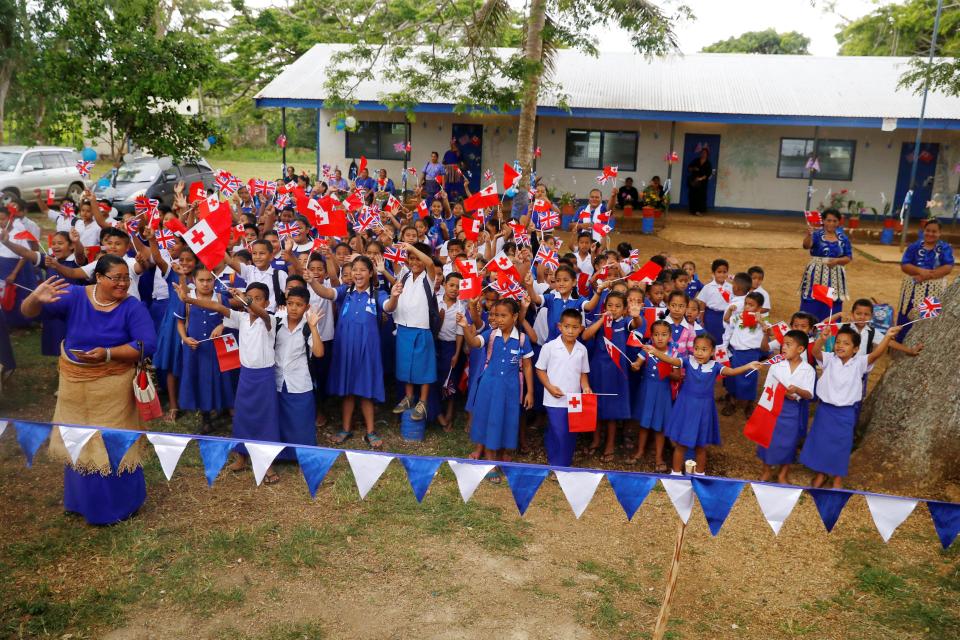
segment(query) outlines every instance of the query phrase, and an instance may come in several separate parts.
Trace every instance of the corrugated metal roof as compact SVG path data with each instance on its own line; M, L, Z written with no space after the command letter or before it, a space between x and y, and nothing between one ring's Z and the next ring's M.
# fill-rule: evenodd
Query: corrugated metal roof
M908 58L878 57L826 57L741 54L699 54L653 58L631 53L603 53L594 58L575 50L561 50L558 55L553 78L567 95L567 105L571 108L723 114L759 114L770 116L856 118L917 118L921 99L910 90L896 88L901 74L905 71ZM348 46L317 44L258 93L257 100L322 100L325 96L324 81L331 54ZM931 93L926 107L928 119L960 120L960 98ZM393 88L389 83L364 82L355 93L358 101L378 102L382 95ZM424 95L423 103L448 104L450 99L437 95ZM544 107L559 107L554 96L544 96L539 104Z

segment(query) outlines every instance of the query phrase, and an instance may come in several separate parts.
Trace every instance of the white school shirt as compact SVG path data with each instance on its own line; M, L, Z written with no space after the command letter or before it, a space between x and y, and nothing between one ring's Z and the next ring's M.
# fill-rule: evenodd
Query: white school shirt
M423 283L429 277L426 269L415 277L411 272L403 284L403 292L398 296L397 307L392 314L396 325L410 328L429 329L429 309Z
M574 254L578 270L591 276L594 274L593 257L592 253L588 252L587 257L582 259L581 258L579 252L575 252Z
M715 280L711 280L709 283L705 284L696 297L698 299L704 302L707 307L715 311L725 312L732 302L727 302L720 293L721 288L727 291L730 295L731 301L733 300L732 291L732 286L725 281L722 286L716 284Z
M169 290L167 282L165 278L166 274L158 266L153 272L153 277L154 283L152 295L153 300L165 300L169 299ZM160 247L161 256L168 265L168 273L171 266L176 262L165 248Z
M763 296L763 302L762 307L767 310L771 309L771 299L769 294L761 285L752 291L758 293Z
M18 217L10 223L9 234L9 243L17 245L29 249L29 241L16 239L15 236L20 233L27 230ZM21 257L0 242L0 257L19 260Z
M545 371L549 382L568 394L581 392L581 374L590 372L588 352L585 346L577 340L574 345L572 351L568 351L561 336L546 343L541 350L535 365L537 369ZM544 388L543 399L543 406L548 407L565 408L567 404L567 397L556 398Z
M246 368L255 369L272 368L275 363L275 331L276 319L271 315L269 326L248 312L232 310L230 316L225 318L223 322L223 327L238 330L240 359L241 365ZM257 320L253 323L251 319Z
M100 246L100 238L101 228L95 219L86 224L83 220L78 218L76 224L72 226L78 233L81 244L85 247L95 247Z
M53 209L49 209L47 214L49 219L55 221L57 232L68 232L72 229L71 218L64 216L62 212L58 209Z
M724 342L734 349L738 350L759 349L764 333L762 326L762 319L758 318L755 326L748 328L740 326L742 316L742 312L732 314L729 325L729 339L725 339Z
M863 376L869 372L872 366L868 364L868 358L865 352L858 352L844 364L834 353L822 352L819 362L823 373L817 386L817 396L822 401L837 406L851 406L862 399L863 393Z
M308 289L310 293L310 305L322 313L323 316L318 324L318 332L322 341L326 342L334 339L335 335L335 312L333 300L328 299L321 296L308 285ZM329 278L323 280L323 286L327 288L332 288Z
M257 282L264 284L269 288L269 302L267 310L273 312L276 308L276 296L273 288L274 270L272 266L262 271L254 265L242 265L240 273L241 277L246 281L247 285ZM287 273L281 270L278 273L278 282L282 293L285 288L287 277Z
M309 369L309 359L302 331L307 319L302 318L298 324L289 328L285 317L282 326L276 329L274 370L275 374L276 390L281 392L285 383L288 393L304 393L313 391L313 384ZM313 334L308 337L307 343L312 349L313 343Z
M138 262L132 257L124 255L122 258L127 265L131 281L127 292L129 296L140 300L140 294L138 285L140 276L135 269ZM89 280L95 280L94 273L97 262L95 261L85 265L80 268ZM164 280L162 288L167 289L167 284Z
M790 363L786 360L771 365L767 375L767 384L774 380L787 387L791 385L803 390L813 393L816 380L816 373L813 367L806 362L806 354L804 354L798 367L793 371L790 370Z
M438 308L443 314L444 319L437 337L439 341L451 342L456 340L457 336L463 335L463 329L456 322L456 317L457 313L465 313L463 303L457 299L451 306L445 302L443 292L437 295Z

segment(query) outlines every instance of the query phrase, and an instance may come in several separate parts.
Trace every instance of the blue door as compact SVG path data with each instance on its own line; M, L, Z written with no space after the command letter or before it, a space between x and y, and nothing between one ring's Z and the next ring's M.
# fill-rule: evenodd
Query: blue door
M479 124L452 124L452 138L456 140L459 148L463 172L471 191L475 193L481 188L482 166L482 147L483 127Z
M923 216L926 204L931 198L939 147L938 143L921 143L916 179L917 189L912 199L911 212L911 218L916 219ZM893 204L893 212L898 215L909 188L910 176L914 155L915 142L904 142L901 149L897 181Z
M702 148L707 147L709 154L709 160L713 167L714 175L708 180L707 197L707 203L709 210L714 207L719 157L720 135L714 134L701 134L685 133L683 157L682 164L675 173L673 193L676 194L676 182L680 182L680 197L678 204L682 207L688 207L688 192L687 167L698 158Z

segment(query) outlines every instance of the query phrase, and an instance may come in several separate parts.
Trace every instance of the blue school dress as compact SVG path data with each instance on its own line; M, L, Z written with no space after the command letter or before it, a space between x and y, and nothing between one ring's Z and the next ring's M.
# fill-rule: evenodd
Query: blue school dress
M532 349L524 335L516 329L506 341L498 330L487 330L482 333L483 345L477 350L482 351L486 361L486 354L490 354L489 361L480 373L474 401L471 428L471 441L492 450L517 448L523 387L521 377L523 359L532 357Z
M560 336L560 332L558 326L562 313L567 309L572 309L581 310L589 298L581 297L576 297L576 292L572 291L569 298L565 300L558 294L552 292L542 294L543 302L541 306L547 309L548 336L546 342L553 340Z
M465 411L472 412L480 375L484 367L486 355L485 349L481 348L470 348L468 358L468 386L467 399L465 405ZM488 311L485 309L481 311L481 324L476 328L478 334L488 330ZM468 322L472 324L472 315L468 314L466 316Z
M658 361L653 357L647 355L639 374L643 381L639 387L640 392L632 398L632 418L637 420L642 428L660 432L664 430L669 419L673 408L673 401L671 389L671 381L669 376L661 378L658 367ZM668 349L668 354L676 358L676 349Z
M920 282L914 281L912 277L904 276L902 284L896 324L901 325L917 317L912 313L916 305L928 296L941 297L949 282L948 277ZM931 251L926 249L922 238L909 245L903 255L901 261L901 265L909 264L925 269L933 270L945 265L955 265L953 249L945 240L939 240ZM897 340L903 342L913 325L904 327L898 334Z
M384 304L390 297L385 292L377 290L357 291L352 286L340 285L337 289L336 301L339 312L327 385L327 390L330 395L344 396L351 395L372 399L377 402L383 402L385 398L379 320Z
M808 407L803 404L808 401L785 398L772 435L770 446L767 448L757 445L756 456L765 464L772 466L795 463L797 456L797 450L801 439L806 430L806 418Z
M41 354L49 356L60 356L60 344L66 336L66 322L63 318L56 315L47 313L45 307L41 312L42 329L41 336ZM77 264L73 259L59 261L64 266L68 268L77 268ZM64 280L71 284L86 285L88 281L68 278ZM47 277L51 276L56 273L50 270Z
M596 335L593 341L589 377L592 391L597 394L614 394L612 395L599 395L597 399L597 412L598 420L608 420L629 419L631 415L630 386L627 372L631 364L624 355L615 352L615 357L619 358L619 369L606 348L604 338L607 328L603 327ZM609 341L626 354L627 350L626 343L629 325L633 319L628 316L611 322Z
M692 299L695 298L704 285L699 279L697 275L695 274L689 283L686 288L686 293L688 297Z
M757 400L759 378L757 374L745 375L726 377L723 382L725 388L734 399L753 401ZM760 349L736 349L730 348L730 368L737 368L741 366L760 359Z
M688 448L720 444L719 420L714 397L715 382L723 367L713 359L702 365L691 356L682 360L685 377L675 405L665 428L665 435L675 443Z
M157 347L153 360L156 369L172 374L177 378L181 377L182 359L182 342L178 333L175 314L179 311L182 315L183 304L179 299L177 292L173 289L173 284L180 282L180 276L171 268L165 278L170 296L164 315L157 333L158 338Z
M234 388L232 376L220 372L214 341L206 341L200 343L195 350L182 343L182 362L179 392L179 404L182 409L206 412L230 409L234 407ZM182 302L174 313L176 318L186 322L186 332L189 337L199 340L207 340L214 329L222 323L224 317L218 312L191 305L184 310Z
M838 406L820 400L798 460L810 469L830 475L843 477L848 474L849 460L852 451L856 416L856 405Z

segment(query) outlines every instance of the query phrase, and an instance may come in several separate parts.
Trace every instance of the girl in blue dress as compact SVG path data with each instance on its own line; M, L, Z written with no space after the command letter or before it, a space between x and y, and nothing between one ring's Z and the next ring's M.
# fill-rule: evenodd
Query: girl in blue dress
M597 395L597 416L606 431L606 441L600 462L611 462L614 458L617 421L629 419L631 414L630 388L627 367L633 366L624 355L627 351L627 339L631 330L643 330L642 305L634 304L628 315L626 295L617 291L611 291L607 297L604 311L599 320L583 331L583 340L588 341L594 338L591 351L589 376L591 388ZM602 432L598 429L594 433L589 453L594 454L599 450ZM601 283L601 288L606 287L608 283ZM641 364L637 361L637 370Z
M842 301L848 298L846 280L845 267L852 259L852 244L840 227L841 214L835 209L827 209L822 214L823 228L814 230L811 226L807 228L802 248L809 250L811 259L804 273L800 288L801 302L800 310L813 315L820 321L832 314L842 310ZM812 297L813 286L817 284L832 287L836 290L838 297L832 308Z
M526 280L527 290L532 302L547 309L548 336L544 342L548 342L559 337L559 323L562 312L567 309L575 309L590 312L594 310L600 301L599 292L588 298L579 296L576 290L577 277L575 272L570 266L562 265L555 272L552 290L541 295L537 293L533 286L532 278Z
M517 448L521 408L530 409L534 403L531 359L533 352L527 337L518 327L520 307L514 299L501 299L493 305L490 312L491 320L498 328L485 330L480 336L462 314L458 314L458 324L464 329L464 340L471 348L482 349L485 354L485 365L480 373L473 408L471 439L476 446L471 458L478 459L481 455L488 460L502 460L505 451ZM499 483L499 475L492 471L491 481Z
M924 225L921 238L909 245L903 255L901 262L901 270L904 274L901 290L897 323L902 325L917 318L915 313L911 314L918 304L928 297L941 298L948 284L947 279L953 269L955 262L952 247L941 239L941 223L935 219L930 219ZM901 330L897 340L902 342L910 329L909 325Z
M685 376L677 400L664 431L674 446L672 465L674 475L681 473L688 448L694 448L698 473L703 475L706 465L706 445L720 445L719 419L714 396L715 383L718 376L737 376L752 370L759 370L762 365L755 361L736 368L725 367L713 360L716 343L709 333L695 339L693 354L682 359L671 355L651 345L644 346L646 352L675 367L683 367Z
M352 285L341 285L334 289L319 285L314 290L322 297L337 301L338 321L327 383L327 394L343 397L341 430L330 438L332 442L340 444L352 437L352 418L358 397L366 429L365 440L370 447L378 449L382 447L382 438L374 431L374 402L382 403L385 399L383 369L381 358L380 318L383 312L391 312L395 309L399 292L396 285L389 295L377 287L373 262L365 256L358 256L347 266L352 280Z
M468 321L473 325L475 333L481 333L488 330L498 328L494 323L496 319L490 316L490 311L497 300L497 293L491 289L487 289L483 294L470 302ZM472 422L472 415L478 382L485 363L485 351L479 348L473 348L464 340L465 348L469 350L468 357L468 388L465 409L468 415L467 427L468 433Z
M222 316L218 311L181 304L177 297L170 303L178 306L174 313L177 323L177 330L182 342L182 362L179 392L179 405L181 409L199 411L202 415L201 433L210 433L213 429L213 413L234 408L233 376L220 371L213 340L223 334ZM193 293L194 297L215 301L218 297L214 290L214 275L201 265L194 274L195 289Z
M672 412L673 404L670 375L672 367L661 362L656 357L646 357L640 369L640 374L643 380L638 393L632 397L632 416L640 425L636 449L632 456L625 461L629 464L635 464L644 454L650 433L654 433L655 455L655 472L664 474L669 470L664 459L664 449L665 441L664 430ZM653 347L674 357L678 357L677 348L671 344L671 326L666 320L659 320L652 323L650 343Z

